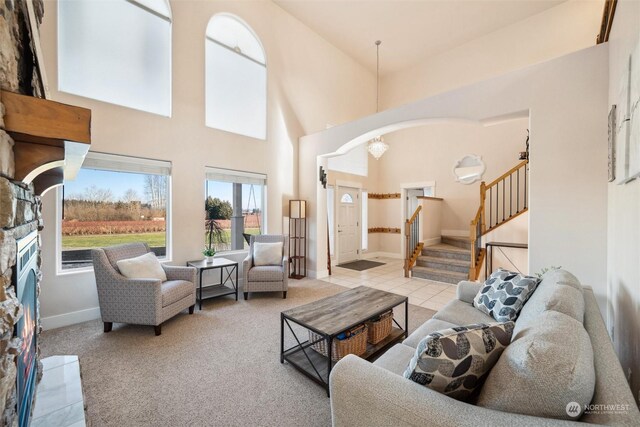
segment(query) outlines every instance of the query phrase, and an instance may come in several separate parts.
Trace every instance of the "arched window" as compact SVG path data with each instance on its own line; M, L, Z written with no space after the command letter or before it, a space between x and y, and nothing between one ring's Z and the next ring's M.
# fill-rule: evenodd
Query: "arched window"
M350 204L354 203L351 195L347 193L346 193L342 195L341 199L341 203L345 203Z
M60 91L165 116L171 116L171 12L168 0L126 0L92 1L58 0L58 85Z
M219 14L212 17L207 27L205 44L206 52L206 126L260 139L266 139L266 62L264 50L258 38L248 26L237 17L227 14Z

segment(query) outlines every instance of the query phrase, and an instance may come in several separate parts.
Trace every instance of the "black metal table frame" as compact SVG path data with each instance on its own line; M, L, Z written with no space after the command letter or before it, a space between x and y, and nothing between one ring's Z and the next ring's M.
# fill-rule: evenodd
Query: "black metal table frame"
M488 278L490 273L489 272L493 273L493 253L495 247L500 247L516 249L528 249L528 244L519 243L515 243L495 242L492 241L485 244L486 253L485 260L485 278Z
M357 322L333 334L327 334L316 329L306 324L281 313L281 324L280 363L288 362L295 368L306 376L326 389L327 397L330 397L329 382L329 377L334 363L331 356L333 340L340 334L366 322L370 319L378 317L384 313L402 304L405 304L405 316L404 329L393 317L393 321L404 333L398 338L408 338L408 297L405 300L393 306L380 311L368 318ZM327 372L326 381L318 371L318 369L312 361L306 350L315 351L309 347L325 339L329 355L326 357L327 361ZM289 352L298 347L304 354L315 373L314 375L306 370L301 366L289 359L285 353ZM322 337L312 342L307 341L301 342L291 326L290 322L294 323ZM285 350L284 343L285 323L295 340L297 344ZM393 341L368 356L371 357L395 343L397 341Z
M238 263L233 263L235 264L205 267L197 267L199 276L199 295L198 300L199 306L199 310L202 310L202 303L203 299L202 295L203 289L203 271L220 269L220 285L224 287L229 280L233 287L233 291L231 292L232 288L229 288L230 292L225 294L216 295L207 299L230 295L235 295L235 300L238 301ZM235 271L235 282L231 276ZM227 274L223 281L223 273Z

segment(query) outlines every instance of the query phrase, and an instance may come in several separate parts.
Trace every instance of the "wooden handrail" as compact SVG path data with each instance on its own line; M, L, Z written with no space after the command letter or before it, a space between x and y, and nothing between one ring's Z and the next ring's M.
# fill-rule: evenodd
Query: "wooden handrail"
M417 207L411 218L406 221L407 224L411 224L416 220L417 216L420 212L422 210L422 206L421 205Z
M485 185L486 190L487 189L494 186L501 181L505 179L510 175L517 171L519 169L528 164L528 160L524 160L514 167L496 179Z
M489 183L481 182L480 187L480 202L478 210L470 223L471 263L469 271L469 280L476 280L479 274L485 251L482 247L481 242L482 236L523 213L527 210L527 194L528 190L527 181L527 170L528 160L524 160L494 180ZM520 186L520 170L524 168L523 181L524 179L524 202L521 209L518 205ZM514 174L516 174L516 199L513 198L512 187L512 182ZM489 194L490 202L489 208L490 212L486 212L487 208L486 202L487 198L487 194ZM513 214L513 204L512 200L516 200L516 212ZM500 220L500 207L499 200L502 200L502 217ZM492 193L495 193L495 205L491 199ZM487 228L486 216L489 215L489 228ZM507 179L509 184L509 191L506 190L507 184ZM494 207L495 217L491 212ZM500 189L502 189L502 197L500 197Z
M404 233L406 242L405 251L404 273L405 277L409 277L411 268L415 265L416 261L422 250L423 243L419 242L420 238L418 216L422 209L421 205L416 208L416 209L412 216L405 221L405 228ZM413 243L412 240L412 233L413 235Z

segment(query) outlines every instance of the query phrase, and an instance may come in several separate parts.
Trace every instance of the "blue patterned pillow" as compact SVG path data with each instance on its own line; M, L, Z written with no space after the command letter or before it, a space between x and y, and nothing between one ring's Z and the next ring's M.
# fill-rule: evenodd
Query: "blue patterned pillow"
M501 269L490 275L474 299L473 305L481 311L491 316L499 322L514 321L516 320L522 308L528 299L535 290L540 282L539 278L531 276L527 276Z

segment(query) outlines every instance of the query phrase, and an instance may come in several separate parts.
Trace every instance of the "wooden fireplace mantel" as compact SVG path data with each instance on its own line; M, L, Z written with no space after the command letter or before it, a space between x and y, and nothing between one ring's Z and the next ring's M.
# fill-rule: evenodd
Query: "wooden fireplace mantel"
M62 184L64 179L73 179L78 172L91 145L91 110L64 104L45 99L22 95L6 91L0 91L0 100L5 106L4 124L6 132L14 139L15 179L28 184L33 182L37 194L42 195L46 190Z

